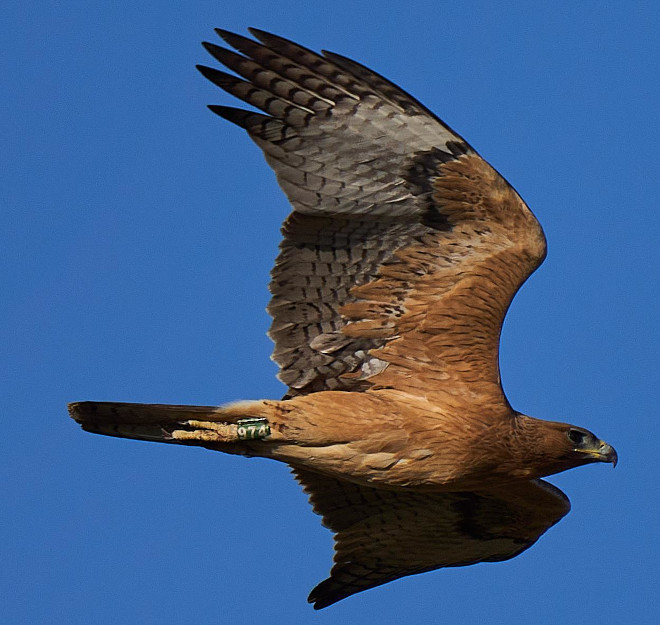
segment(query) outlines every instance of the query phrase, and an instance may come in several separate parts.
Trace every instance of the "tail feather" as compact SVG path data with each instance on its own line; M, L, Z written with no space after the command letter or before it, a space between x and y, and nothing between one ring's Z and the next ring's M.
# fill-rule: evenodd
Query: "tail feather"
M191 419L203 421L227 421L226 412L216 406L172 405L85 401L68 404L69 415L87 431L104 435L142 440L175 443L183 442L172 438L169 433L183 422Z

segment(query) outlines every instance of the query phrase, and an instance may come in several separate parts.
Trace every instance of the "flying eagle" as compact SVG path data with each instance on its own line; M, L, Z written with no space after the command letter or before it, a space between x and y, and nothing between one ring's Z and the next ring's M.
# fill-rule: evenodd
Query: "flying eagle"
M256 41L219 29L217 34L238 52L206 42L205 49L236 75L200 65L201 73L219 87L263 112L213 105L211 111L243 128L261 149L293 207L282 228L283 238L270 283L274 359L280 367L279 378L289 389L282 400L245 401L220 407L86 402L70 404L70 414L85 430L107 435L204 447L221 452L275 459L289 464L325 525L335 533L336 551L330 577L313 589L308 599L318 610L355 593L409 575L439 568L510 559L525 550L569 511L569 500L560 490L538 478L588 463L617 461L616 450L582 427L529 417L512 409L501 388L498 358L501 323L515 293L546 256L543 229L515 190L458 135L425 107L388 80L352 60L330 52L318 54L275 35L252 29Z

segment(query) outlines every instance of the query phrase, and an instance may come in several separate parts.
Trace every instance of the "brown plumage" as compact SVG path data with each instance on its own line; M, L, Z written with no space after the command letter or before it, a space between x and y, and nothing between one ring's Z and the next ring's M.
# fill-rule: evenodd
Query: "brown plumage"
M200 72L221 88L264 112L212 105L212 111L246 129L265 155L294 209L283 225L283 242L272 274L271 331L281 380L289 387L285 399L243 402L222 407L150 405L92 402L70 404L70 413L86 430L109 435L205 447L223 452L276 459L290 464L316 510L336 536L336 555L330 578L314 588L309 599L319 609L357 592L408 575L438 568L511 558L531 545L570 509L565 494L538 478L593 461L617 462L614 449L583 428L531 418L512 410L501 388L497 349L503 319L515 292L544 259L546 248L542 228L515 190L461 138L413 98L382 77L349 59L327 52L320 55L266 32L251 30L258 42L222 30L217 33L240 53L206 43L207 51L242 78L203 66Z

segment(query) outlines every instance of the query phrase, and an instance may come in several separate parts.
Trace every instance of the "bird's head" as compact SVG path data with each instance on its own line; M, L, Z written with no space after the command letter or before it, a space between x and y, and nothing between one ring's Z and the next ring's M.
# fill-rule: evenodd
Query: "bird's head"
M539 476L548 475L586 464L597 462L606 462L616 466L618 459L615 449L587 429L565 423L547 421L522 416L524 424L523 429L536 441L536 456L543 472Z
M595 462L606 462L616 466L618 459L617 453L613 447L596 436L591 432L583 428L562 424L563 443L566 449L566 457L575 460L577 465L585 464Z

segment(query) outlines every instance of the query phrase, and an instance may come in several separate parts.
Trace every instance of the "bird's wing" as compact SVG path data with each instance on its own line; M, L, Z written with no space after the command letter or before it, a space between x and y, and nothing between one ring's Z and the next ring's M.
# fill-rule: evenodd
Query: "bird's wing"
M323 517L323 524L335 533L335 555L330 577L315 587L308 598L317 610L351 595L405 576L451 566L464 566L487 561L500 561L512 558L531 546L543 533L569 512L569 499L557 488L541 480L512 483L497 489L480 492L419 493L369 488L294 467L294 474L309 495L315 512Z
M424 394L443 385L459 392L486 392L505 401L499 384L498 347L501 325L512 296L545 256L545 240L539 224L514 189L461 138L413 98L382 77L355 62L330 52L320 55L274 35L252 29L261 43L221 30L220 36L242 54L207 43L205 47L215 58L243 78L201 66L202 73L220 87L265 113L212 105L213 112L245 128L264 153L294 209L283 225L284 240L272 274L270 312L274 320L269 334L275 342L274 359L280 366L280 379L289 386L289 396L324 390L361 390L386 387Z

